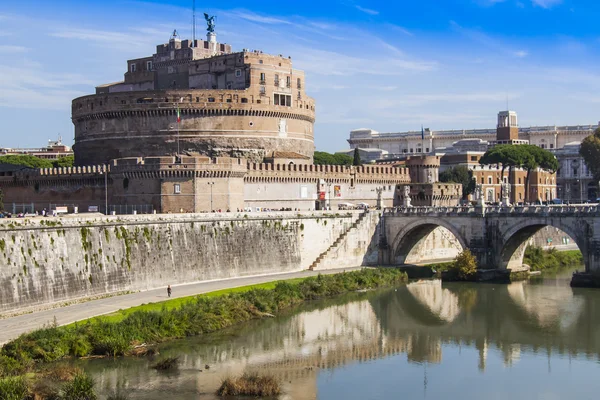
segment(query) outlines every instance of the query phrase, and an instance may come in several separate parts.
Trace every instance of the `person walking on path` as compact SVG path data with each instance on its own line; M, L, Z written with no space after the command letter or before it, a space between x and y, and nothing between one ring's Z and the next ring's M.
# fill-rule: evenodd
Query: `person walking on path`
M171 296L172 290L170 285L169 284L167 288L167 292L169 299Z

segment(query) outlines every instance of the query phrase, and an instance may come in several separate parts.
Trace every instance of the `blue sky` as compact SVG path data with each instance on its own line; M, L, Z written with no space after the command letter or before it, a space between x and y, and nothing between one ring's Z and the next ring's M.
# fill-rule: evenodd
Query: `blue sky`
M317 100L316 144L318 149L332 151L346 148L349 130L366 127L382 132L420 129L421 124L432 129L462 129L495 127L495 114L508 106L518 112L520 126L596 124L600 119L600 32L597 28L600 17L600 4L592 0L442 0L396 1L338 0L287 2L269 0L236 2L198 2L197 11L217 15L218 40L232 44L235 50L247 48L291 56L295 67L305 70L307 92ZM152 54L156 44L166 42L174 28L185 38L191 36L191 0L104 1L34 1L23 0L16 2L1 2L0 19L0 147L39 146L61 133L67 143L72 143L73 129L70 119L70 101L77 96L93 93L95 85L122 80L126 67L125 60ZM198 31L204 35L204 20L199 20Z

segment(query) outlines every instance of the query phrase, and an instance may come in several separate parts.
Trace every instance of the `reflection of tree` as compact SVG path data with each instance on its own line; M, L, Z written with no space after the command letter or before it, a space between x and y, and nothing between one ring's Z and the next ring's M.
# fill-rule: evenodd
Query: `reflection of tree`
M458 298L458 302L460 309L467 313L469 313L473 308L476 305L478 296L477 294L477 290L464 284L459 287L458 290L454 291L454 292Z

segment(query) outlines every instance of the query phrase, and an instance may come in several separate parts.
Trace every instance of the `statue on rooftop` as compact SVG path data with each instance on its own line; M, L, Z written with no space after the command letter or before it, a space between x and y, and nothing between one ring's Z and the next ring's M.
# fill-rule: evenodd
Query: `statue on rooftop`
M213 33L215 28L215 24L214 19L215 21L215 16L210 16L206 13L204 13L205 19L207 23L207 30L209 33Z

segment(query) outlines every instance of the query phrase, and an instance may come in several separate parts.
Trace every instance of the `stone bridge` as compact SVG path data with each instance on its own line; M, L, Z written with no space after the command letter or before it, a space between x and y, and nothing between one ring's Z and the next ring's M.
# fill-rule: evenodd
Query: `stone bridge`
M566 206L551 206L497 207L397 207L384 210L380 232L380 249L379 262L388 265L403 264L412 250L417 247L435 228L442 227L453 233L463 249L469 248L476 258L481 269L503 270L520 268L528 239L541 229L547 226L558 228L568 234L576 243L583 255L586 275L593 276L600 276L600 207L594 205Z

